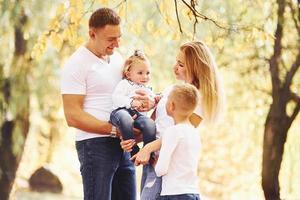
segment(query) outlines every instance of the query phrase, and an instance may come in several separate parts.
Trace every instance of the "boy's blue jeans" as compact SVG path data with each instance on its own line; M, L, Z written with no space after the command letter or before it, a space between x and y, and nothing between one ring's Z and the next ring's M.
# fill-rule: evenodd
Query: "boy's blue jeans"
M76 142L76 147L80 164L80 169L82 177L84 193L84 200L136 200L136 187L135 168L133 164L130 160L130 154L123 151L120 146L120 139L107 137L98 137Z
M153 120L146 116L133 109L119 108L111 112L110 118L110 122L120 130L123 138L125 140L131 139L135 139L134 135L133 128L137 128L138 129L142 132L144 145L155 140L156 138L156 128L155 123ZM136 154L139 150L138 146L136 145L135 145L132 150L131 155L132 155ZM133 121L132 117L136 114L136 117Z

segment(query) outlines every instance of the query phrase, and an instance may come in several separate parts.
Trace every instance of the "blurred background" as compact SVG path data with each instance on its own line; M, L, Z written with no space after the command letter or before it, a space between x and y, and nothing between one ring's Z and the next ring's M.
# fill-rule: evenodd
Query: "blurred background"
M300 96L300 41L300 3L296 0L215 0L211 1L199 0L56 0L49 1L35 0L0 0L0 123L1 127L0 144L0 199L83 199L83 193L78 160L74 145L75 137L74 130L67 127L64 117L60 92L60 75L63 63L71 53L88 39L88 19L92 12L98 8L106 6L114 9L122 18L122 37L119 52L125 57L131 55L136 48L143 49L152 63L152 84L154 91L159 92L175 81L172 70L178 48L182 43L196 39L203 40L213 51L223 79L227 101L224 119L218 126L201 128L202 148L199 170L200 185L199 189L204 199L217 200L235 200L278 199L295 200L300 199ZM137 176L139 181L141 168L137 167Z

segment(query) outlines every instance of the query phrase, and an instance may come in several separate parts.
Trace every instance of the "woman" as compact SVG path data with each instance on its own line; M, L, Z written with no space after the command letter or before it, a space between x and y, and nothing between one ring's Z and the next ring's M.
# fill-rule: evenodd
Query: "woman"
M190 118L191 123L196 127L201 123L214 123L220 114L223 102L223 93L220 81L219 80L217 68L215 61L208 47L201 41L187 42L181 46L176 58L176 63L174 67L174 73L177 79L193 85L199 90L200 97L200 104L199 104ZM136 165L144 164L141 187L141 200L153 200L158 197L161 189L161 178L157 177L153 168L152 165L148 164L150 153L159 150L161 145L160 140L157 140L146 145L139 153L134 156ZM163 92L163 96L157 106L155 113L155 120L157 127L157 137L159 137L167 127L174 124L173 119L167 115L165 107L168 95L172 87L170 87ZM127 151L131 150L134 141L131 140L121 141L122 148Z

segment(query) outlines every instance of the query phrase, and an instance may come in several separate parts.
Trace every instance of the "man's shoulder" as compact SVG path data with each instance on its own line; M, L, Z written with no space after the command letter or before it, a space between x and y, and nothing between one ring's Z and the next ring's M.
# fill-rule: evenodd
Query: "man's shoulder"
M65 66L71 64L71 63L75 63L79 62L82 58L83 50L82 52L82 47L80 47L74 52L73 52L65 62L64 64Z

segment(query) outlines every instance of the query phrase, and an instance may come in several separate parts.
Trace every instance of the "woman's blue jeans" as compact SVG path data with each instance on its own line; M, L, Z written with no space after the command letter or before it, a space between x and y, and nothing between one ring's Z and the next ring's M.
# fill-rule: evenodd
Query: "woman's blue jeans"
M160 197L159 196L161 191L162 183L162 178L157 176L155 172L155 170L152 165L148 164L143 166L143 170L141 184L141 200L155 200Z
M84 194L84 200L136 200L136 185L135 168L133 164L130 160L130 154L123 151L120 146L120 140L116 138L104 137L97 137L99 138L94 138L76 142L76 147L80 164L80 169L82 177Z
M150 118L144 115L133 109L119 108L113 111L112 112L110 118L110 122L120 130L123 138L125 140L131 139L135 139L134 135L133 128L137 128L138 129L142 132L144 145L155 140L156 138L156 126L154 121ZM140 150L139 149L137 145L135 145L132 150L131 155L137 154L136 153ZM136 118L133 121L132 117L136 114Z
M200 198L198 194L182 194L178 195L167 195L161 196L157 199L160 200L200 200Z

